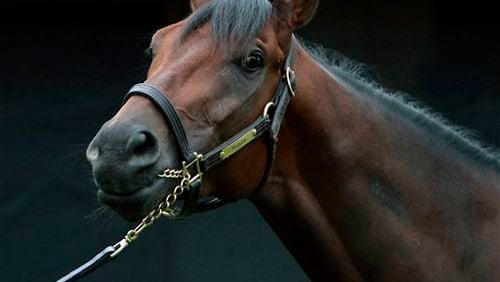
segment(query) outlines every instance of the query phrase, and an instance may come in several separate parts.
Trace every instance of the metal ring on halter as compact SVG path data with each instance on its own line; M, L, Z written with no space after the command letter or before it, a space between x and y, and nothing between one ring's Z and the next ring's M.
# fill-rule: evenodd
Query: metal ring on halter
M296 94L295 93L293 85L293 81L295 80L295 74L293 70L289 67L288 67L286 71L286 78L287 82L290 92L292 95L292 97L295 97Z
M270 103L267 103L264 109L263 113L263 117L268 117L269 115L269 111L271 107L275 106L276 105L272 102L268 102Z

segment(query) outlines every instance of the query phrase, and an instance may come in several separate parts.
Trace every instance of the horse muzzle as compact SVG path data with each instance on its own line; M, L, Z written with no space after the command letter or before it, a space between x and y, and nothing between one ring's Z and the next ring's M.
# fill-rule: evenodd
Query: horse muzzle
M145 186L150 185L153 179L149 179L147 172L153 169L158 162L161 154L160 142L153 131L141 125L130 125L127 123L120 123L112 120L106 123L101 129L92 141L87 150L86 157L91 164L95 182L98 188L106 193L118 196L124 196L133 194Z

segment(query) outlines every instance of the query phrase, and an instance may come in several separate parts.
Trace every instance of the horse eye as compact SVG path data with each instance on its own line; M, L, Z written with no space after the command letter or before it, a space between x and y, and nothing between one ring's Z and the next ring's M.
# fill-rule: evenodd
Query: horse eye
M264 59L262 53L258 52L254 52L249 55L243 59L241 64L245 71L250 72L255 72L264 66Z

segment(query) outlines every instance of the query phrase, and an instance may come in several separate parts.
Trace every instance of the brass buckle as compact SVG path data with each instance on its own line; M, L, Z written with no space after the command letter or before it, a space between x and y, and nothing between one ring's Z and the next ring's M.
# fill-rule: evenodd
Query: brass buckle
M189 183L190 184L197 180L201 180L202 176L203 176L203 172L201 169L201 160L203 159L203 155L195 152L194 155L195 153L196 158L192 161L190 163L186 163L186 161L185 160L182 164L182 173L183 179L188 179ZM196 170L196 175L193 177L191 177L190 170L194 166Z

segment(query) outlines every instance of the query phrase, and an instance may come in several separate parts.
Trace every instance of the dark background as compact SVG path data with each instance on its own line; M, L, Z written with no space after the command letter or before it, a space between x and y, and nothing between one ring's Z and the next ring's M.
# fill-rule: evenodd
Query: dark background
M187 2L170 0L128 1L4 1L0 5L0 149L0 281L51 281L85 261L103 247L119 240L130 226L108 212L95 212L100 206L97 201L89 167L84 158L86 145L104 122L118 109L122 96L130 86L143 80L149 62L142 54L155 30L188 15ZM485 1L448 4L441 1L323 1L316 17L310 26L299 32L302 37L335 49L356 60L367 64L369 73L388 88L402 90L411 94L458 124L469 128L493 144L500 145L500 62L498 32L493 6ZM83 281L304 281L306 277L250 204L246 200L216 211L196 216L180 223L162 221L149 230L117 260Z

